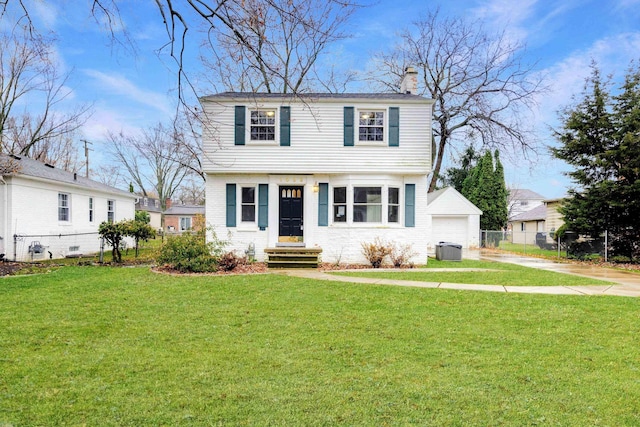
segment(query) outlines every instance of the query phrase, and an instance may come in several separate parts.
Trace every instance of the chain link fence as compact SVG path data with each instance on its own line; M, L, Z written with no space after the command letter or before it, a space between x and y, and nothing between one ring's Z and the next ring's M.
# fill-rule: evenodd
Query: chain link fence
M545 232L538 231L534 232L520 231L503 231L481 230L481 247L499 249L531 255L539 254L552 255L559 257L568 257L580 259L586 259L592 257L602 257L606 261L608 257L608 241L606 232L598 238L590 238L579 236L575 232L567 231L563 237L552 238Z
M83 233L55 234L35 234L31 235L23 234L14 234L9 248L4 240L0 241L0 251L2 258L8 260L33 262L48 259L72 258L95 255L99 255L102 262L104 250L111 249L100 236L98 232L87 232ZM131 238L123 240L123 249L132 244Z

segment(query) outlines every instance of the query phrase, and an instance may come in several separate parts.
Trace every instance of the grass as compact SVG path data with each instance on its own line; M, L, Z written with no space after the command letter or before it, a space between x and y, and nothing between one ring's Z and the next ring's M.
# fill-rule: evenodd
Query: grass
M518 253L531 256L538 256L546 258L558 259L558 250L551 250L541 249L539 246L531 244L526 245L522 244L511 243L507 241L501 241L498 249L507 251L509 252ZM560 250L560 259L565 259L567 258L565 250Z
M113 426L167 425L413 425L432 426L493 425L602 425L631 426L640 425L640 364L636 340L640 333L639 300L634 298L557 296L440 290L323 282L273 275L205 277L180 277L156 275L143 268L65 267L48 275L8 278L0 284L0 425L90 425Z
M605 285L611 282L526 267L513 264L473 260L463 260L459 262L441 261L434 259L429 259L427 266L430 271L420 271L407 269L395 271L373 271L334 272L333 274L348 276L384 278L388 279L471 284L478 284L510 286L574 286ZM495 271L437 271L444 268L490 269Z

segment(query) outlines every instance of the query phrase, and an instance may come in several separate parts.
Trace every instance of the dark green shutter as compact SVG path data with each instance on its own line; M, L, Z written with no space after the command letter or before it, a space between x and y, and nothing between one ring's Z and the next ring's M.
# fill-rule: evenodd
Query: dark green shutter
M318 226L328 226L328 183L319 183L319 191L318 196L319 194L318 217Z
M235 145L245 145L245 121L246 115L244 106L235 106Z
M280 112L280 146L290 146L290 107L286 106L287 107L281 107Z
M226 184L226 227L236 227L236 184Z
M261 230L265 230L268 225L268 184L259 184L258 195L258 225Z
M405 184L405 227L415 227L415 184Z
M354 107L344 107L344 146L354 146Z
M395 147L399 146L399 107L389 107L389 146L393 146Z

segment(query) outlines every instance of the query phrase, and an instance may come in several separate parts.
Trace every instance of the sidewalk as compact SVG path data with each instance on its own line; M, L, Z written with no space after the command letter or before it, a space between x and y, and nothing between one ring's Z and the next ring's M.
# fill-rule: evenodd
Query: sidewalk
M469 258L477 258L482 260L513 263L524 266L603 280L616 283L612 285L596 286L536 286L532 287L451 283L414 281L373 278L341 276L315 270L282 270L279 274L312 279L355 283L434 288L514 293L532 293L562 295L600 295L640 297L640 274L635 274L623 271L579 264L567 264L541 259L520 256L511 254L479 251L472 251L478 254L470 254ZM385 271L384 269L377 269L374 271ZM356 271L372 271L370 270L352 270ZM386 271L395 271L392 268ZM457 270L454 268L445 270ZM421 269L429 271L433 270Z

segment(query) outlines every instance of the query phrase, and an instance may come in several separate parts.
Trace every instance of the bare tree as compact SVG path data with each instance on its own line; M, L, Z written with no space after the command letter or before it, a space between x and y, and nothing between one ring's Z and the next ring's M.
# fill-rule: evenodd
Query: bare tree
M372 78L388 91L398 92L401 78L407 65L420 69L419 84L420 94L434 99L433 133L435 154L429 191L433 191L436 187L445 152L451 144L463 142L465 146L475 142L493 148L517 149L525 153L536 148L536 143L529 125L523 120L534 104L536 96L545 90L542 76L535 74L532 65L526 65L521 61L522 46L510 42L504 33L492 34L485 31L481 22L468 22L461 18L442 17L438 11L428 13L426 17L415 22L412 27L401 33L399 45L390 52L378 53L375 58L375 70L371 72Z
M17 26L0 32L0 62L1 66L0 81L0 150L5 153L18 154L55 164L62 168L74 171L77 167L77 156L72 141L73 135L84 123L88 117L90 107L79 107L72 111L61 112L60 105L71 93L66 87L69 74L61 75L52 59L52 39L29 33L28 28Z
M204 182L200 180L189 179L185 179L174 195L173 199L178 201L183 204L196 205L204 205L205 201L205 193Z
M155 192L160 200L164 210L166 198L172 198L174 194L191 170L183 165L189 164L190 160L184 152L179 149L179 144L175 143L177 136L173 128L159 124L146 130L139 136L110 133L108 139L114 159L126 169L134 187L139 189L142 194L148 197L151 192Z
M292 93L304 92L336 79L331 66L319 69L315 66L322 55L327 55L329 44L348 37L343 29L355 10L355 5L347 2L320 0L247 0L240 2L224 2L219 9L222 21L228 24L208 27L201 61L208 69L206 75L214 77L213 87L221 83L226 90L237 91Z

